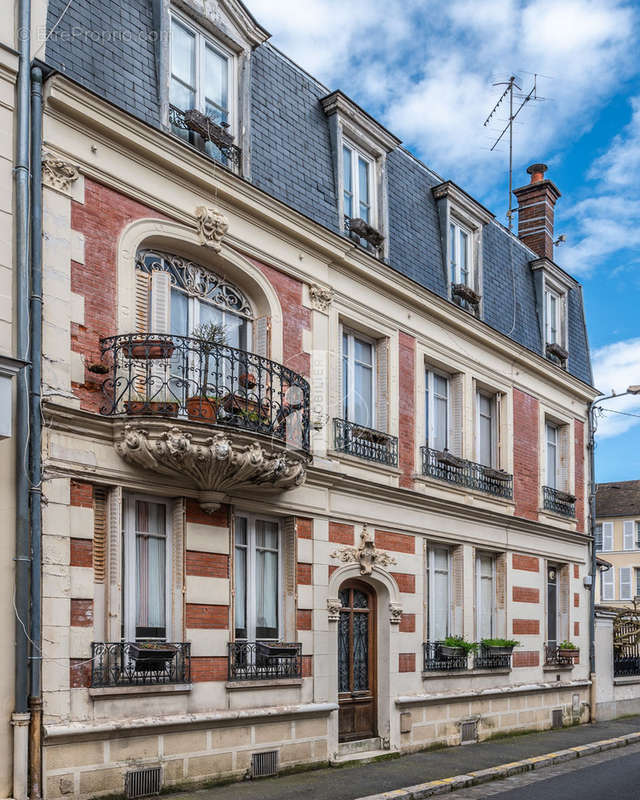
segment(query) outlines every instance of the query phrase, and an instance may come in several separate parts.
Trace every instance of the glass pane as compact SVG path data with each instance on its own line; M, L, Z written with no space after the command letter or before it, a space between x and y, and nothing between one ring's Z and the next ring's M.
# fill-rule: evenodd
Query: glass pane
M256 520L256 546L259 548L264 548L278 551L278 527L277 523L264 520Z
M372 344L355 338L354 340L355 360L365 364L372 365L373 349Z
M343 173L344 215L350 218L354 217L353 210L353 197L352 174L352 154L349 148L343 146Z
M368 608L368 598L366 594L358 590L354 590L353 603L353 608Z
M362 158L358 158L358 175L359 197L359 209L360 217L366 221L369 222L369 208L370 204L369 193L369 165Z
M460 278L462 283L468 284L468 235L464 232L460 230Z
M170 89L170 103L178 108L182 110L188 110L195 107L195 93L190 89L186 87L174 78L172 77ZM188 131L182 131L186 134Z
M195 36L183 26L174 18L172 22L171 32L172 36L171 45L171 68L172 74L178 78L182 83L187 84L190 88L195 88Z
M242 517L237 517L235 520L235 543L238 545L247 545L247 522L246 518Z
M556 448L554 444L548 442L547 447L547 485L552 488L556 489Z
M136 533L149 533L158 536L166 536L166 508L164 504L155 503L143 501L136 501Z
M247 323L245 319L234 314L226 312L224 315L224 322L226 330L226 338L228 346L240 349L244 349L243 344L246 340L246 334L244 333Z
M456 229L454 225L450 223L449 230L449 246L450 256L451 274L452 279L455 283L457 277L455 273L456 257Z
M244 638L247 634L246 605L246 600L247 578L246 572L247 568L247 552L245 547L236 547L235 552L234 578L235 584L235 621L236 635ZM236 542L238 539L238 531L236 528Z
M339 598L343 606L346 607L350 606L349 591L348 589L342 589L339 593Z
M481 611L479 621L479 639L491 638L493 634L492 623L493 595L493 582L491 577L482 576L480 580L480 609Z
M372 413L372 409L373 373L371 368L356 364L354 371L355 388L354 401L354 421L359 424L369 427L371 427L373 422Z
M226 122L228 115L228 59L207 44L205 51L205 63L204 92L207 103L207 113L212 115L217 122ZM217 107L215 111L209 107L211 103Z
M350 389L349 376L349 363L348 352L349 340L347 335L343 335L343 387L343 415L345 419L349 419L349 414L348 401Z
M441 397L447 398L448 394L448 381L445 377L435 374L434 377L434 389L435 393Z
M479 459L481 464L488 466L492 466L492 440L491 419L485 416L480 416L480 423L479 442L480 446Z
M369 688L368 675L368 639L369 615L362 613L353 613L353 691L361 691Z
M278 557L277 552L262 550L256 550L256 627L273 631L273 635L277 637L278 623Z
M430 447L436 446L430 440L431 433L430 430L430 410L429 403L430 405L429 384L429 375L428 371L425 375L425 387L426 385L425 394L425 432L427 445Z
M433 448L440 450L444 450L448 444L447 438L448 428L447 400L441 397L436 397L434 403L435 407L434 412L434 440Z
M340 615L338 633L338 666L339 692L347 692L350 690L349 679L349 627L350 613L341 611ZM349 594L341 592L340 596L344 604L343 594Z
M170 313L170 328L172 335L189 336L191 332L188 326L188 298L186 294L174 288L171 289Z
M165 539L138 533L137 540L137 581L138 589L136 609L136 628L153 628L158 629L155 635L164 635L165 619L165 582L166 576L165 553Z
M445 572L435 572L431 579L432 590L430 600L432 607L432 612L431 617L433 629L430 633L430 638L434 641L442 641L448 634L449 596L449 587L448 574Z

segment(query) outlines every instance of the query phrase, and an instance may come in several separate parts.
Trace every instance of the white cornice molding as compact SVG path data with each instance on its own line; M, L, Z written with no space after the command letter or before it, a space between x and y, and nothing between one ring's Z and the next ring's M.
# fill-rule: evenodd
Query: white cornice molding
M595 389L523 346L371 256L344 237L332 232L185 145L176 137L157 130L58 74L47 82L45 93L45 115L112 149L124 158L133 159L174 183L209 197L214 186L220 206L227 205L233 212L272 233L276 232L307 251L327 260L327 266L375 286L382 294L399 299L408 306L422 313L427 309L430 316L463 336L470 336L502 357L515 362L587 402L599 395ZM46 140L47 149L74 160L81 173L174 218L195 226L195 218L171 202L171 197L159 198L127 180L126 173L116 175L80 153L72 154L65 151L57 141ZM280 261L269 253L261 252L229 233L226 238L236 248L301 280L308 281L309 277L298 268Z
M546 257L541 257L530 261L530 266L533 271L543 270L552 280L568 290L578 288L580 284L553 261Z
M235 39L225 29L224 22L228 22L234 27L237 34L244 39L251 48L255 48L268 40L271 34L258 23L243 4L237 0L217 0L217 4L211 4L201 0L173 0L176 6L190 15L197 14L197 21L204 27L213 29L214 34L221 35L225 39L231 37L227 44L237 47ZM217 5L217 9L210 7Z
M457 185L451 181L447 181L432 188L432 194L436 200L447 199L456 207L460 209L469 216L479 225L483 225L488 223L496 216L479 203Z
M378 149L387 153L392 151L401 144L401 140L388 131L342 92L338 89L320 100L327 117L337 113L339 121L347 128L347 134L352 130L356 137L363 138L371 144L375 144Z

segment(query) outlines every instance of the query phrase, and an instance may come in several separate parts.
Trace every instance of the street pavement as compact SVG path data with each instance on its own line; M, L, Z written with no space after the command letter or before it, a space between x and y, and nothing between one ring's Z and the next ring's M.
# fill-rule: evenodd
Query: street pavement
M640 730L640 715L616 720L518 736L512 736L471 745L421 752L363 765L354 765L306 771L267 779L240 782L229 785L181 793L178 800L228 800L230 796L235 800L300 800L304 795L312 800L352 800L429 781L479 770L626 734ZM446 796L453 799L490 796L494 784L485 784ZM558 765L535 774L541 779L561 773L560 768L566 765ZM639 744L615 751L616 757L621 759ZM606 755L605 753L583 759L585 765L594 763L593 759ZM587 800L588 794L563 794L565 798L577 797ZM512 790L509 778L504 784L503 793ZM627 796L640 800L640 787L636 794ZM615 800L625 800L626 795L618 794ZM590 797L611 797L608 791L604 794ZM517 800L524 800L519 787ZM572 761L577 774L581 773Z

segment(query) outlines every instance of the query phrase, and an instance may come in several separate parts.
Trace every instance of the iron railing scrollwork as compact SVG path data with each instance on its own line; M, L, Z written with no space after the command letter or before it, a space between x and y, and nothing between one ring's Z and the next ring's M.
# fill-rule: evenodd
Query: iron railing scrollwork
M640 626L638 613L639 609L638 600L633 600L633 608L626 608L620 611L614 621L613 646L614 677L627 677L640 675Z
M302 678L302 643L246 641L235 641L228 644L228 680L233 681L245 681L279 679L295 679Z
M474 657L474 669L501 670L511 669L511 663L512 653L496 653L487 648L481 646Z
M209 345L196 338L166 334L143 333L115 336L101 340L102 357L110 373L103 383L104 404L101 409L102 415L157 415L183 418L220 426L243 429L278 439L292 448L309 451L310 388L307 380L287 367L258 355L224 345Z
M443 671L464 670L468 670L468 658L466 654L454 656L447 656L442 653L442 642L435 641L435 642L428 641L423 643L423 669L425 672L430 671Z
M571 517L575 517L575 506L576 498L564 492L548 486L543 486L543 505L544 509L564 516Z
M233 143L233 138L227 131L228 125L218 123L212 118L191 110L182 110L173 105L169 105L169 122L175 132L190 144L216 160L236 171L240 171L242 160L242 149ZM190 119L190 115L195 116L194 120Z
M444 481L506 499L513 499L513 476L471 461L445 454L441 451L424 446L421 448L422 458L422 474Z
M574 663L573 658L563 657L560 653L560 647L555 643L546 643L544 649L545 666L572 667Z
M187 684L191 682L191 668L190 643L168 643L155 641L119 642L92 642L91 683L92 688L127 686L176 684Z
M390 466L397 466L398 460L398 439L394 436L344 419L334 419L335 450L346 453L360 458Z

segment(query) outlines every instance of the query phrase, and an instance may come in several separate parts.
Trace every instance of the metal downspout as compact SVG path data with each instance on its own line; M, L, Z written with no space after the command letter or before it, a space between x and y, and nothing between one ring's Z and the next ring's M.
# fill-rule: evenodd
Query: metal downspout
M41 798L41 741L42 709L41 686L41 529L41 363L42 341L42 83L43 77L41 67L33 67L31 71L31 231L30 248L31 290L30 307L31 315L30 338L31 374L30 387L30 484L31 540L31 648L30 675L31 679L29 705L31 714L29 738L29 762L30 796L33 800Z
M29 550L29 500L28 473L29 411L29 367L25 365L16 378L16 519L14 612L15 616L15 695L13 721L14 731L13 764L13 798L23 800L27 797L28 707ZM28 363L29 339L29 149L30 127L30 0L19 0L16 32L19 50L19 64L17 80L16 117L16 152L14 172L16 240L15 244L16 270L16 356Z
M590 687L590 722L596 722L596 683L597 679L595 665L595 602L597 571L597 557L595 537L596 511L595 451L595 401L589 405L589 455L590 483L589 512L589 530L591 537L590 547L591 551L591 572L592 580L590 598L589 638L590 646L589 657L591 686Z

